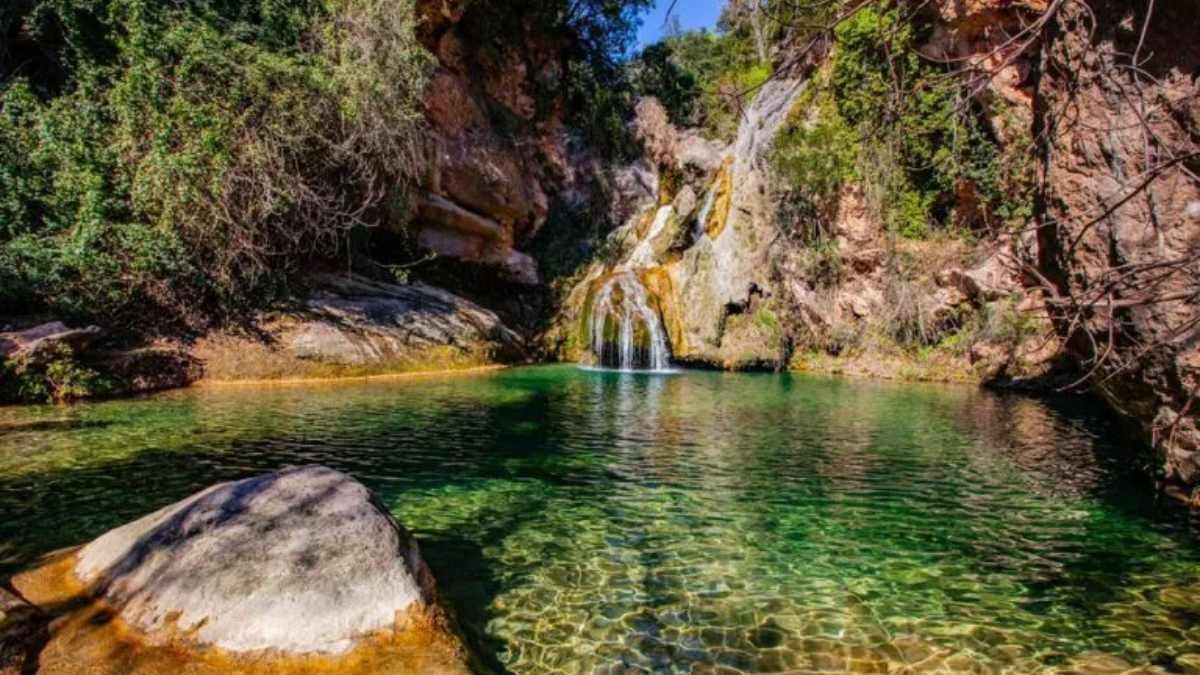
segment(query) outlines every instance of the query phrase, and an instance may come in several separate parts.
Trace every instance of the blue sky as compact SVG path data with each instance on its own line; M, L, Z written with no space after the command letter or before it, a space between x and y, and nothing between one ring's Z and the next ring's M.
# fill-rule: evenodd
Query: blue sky
M714 28L725 0L677 0L672 15L678 16L684 29ZM656 42L663 35L665 14L672 0L657 0L655 8L645 16L638 34L638 48Z

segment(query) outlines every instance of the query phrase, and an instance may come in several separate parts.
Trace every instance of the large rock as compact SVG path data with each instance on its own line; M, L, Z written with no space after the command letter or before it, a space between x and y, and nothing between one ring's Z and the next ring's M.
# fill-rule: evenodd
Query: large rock
M404 285L380 282L356 276L325 275L313 278L315 289L300 305L287 311L265 313L259 317L253 333L216 333L199 341L192 352L205 363L205 376L215 380L269 379L381 374L390 372L460 368L521 359L523 352L521 338L503 324L496 314L444 289L418 283Z
M1200 45L1195 38L1200 19L1200 5L1194 2L1145 4L1099 1L1090 3L1065 3L1053 19L1052 41L1037 52L1044 64L1033 114L1038 129L1048 129L1039 183L1045 186L1046 211L1037 229L1037 256L1039 272L1068 351L1085 370L1094 369L1100 392L1119 410L1140 421L1162 455L1167 480L1200 485L1200 401L1195 400L1200 387L1200 215L1194 207L1200 200L1195 156L1200 150ZM1076 302L1091 308L1076 312Z
M432 601L432 579L414 539L381 508L366 488L346 475L323 467L306 467L217 485L102 536L82 549L75 569L81 581L100 590L100 596L120 609L122 618L151 636L188 631L198 643L236 651L277 650L290 653L345 652L367 634L392 628L399 616L425 609Z
M259 669L275 661L293 668L311 657L339 672L386 669L390 672L467 672L468 657L437 603L433 577L423 561L416 540L389 515L366 487L347 475L325 467L309 465L214 486L101 536L67 559L66 578L45 580L46 570L18 576L13 584L48 612L67 612L51 626L50 640L40 655L41 672L112 672L117 663L130 672L151 672L165 657L187 664L188 672L230 672L247 663ZM55 587L84 589L68 602L47 603ZM88 611L93 606L109 607L106 621L98 623ZM120 623L121 631L107 632L98 624ZM111 649L95 643L116 641Z

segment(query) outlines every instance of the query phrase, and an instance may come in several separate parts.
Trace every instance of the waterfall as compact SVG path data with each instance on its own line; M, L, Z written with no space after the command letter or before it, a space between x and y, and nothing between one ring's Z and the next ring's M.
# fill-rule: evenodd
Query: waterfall
M622 270L609 278L596 294L591 317L591 348L600 366L630 370L666 371L670 366L670 354L664 330L659 316L649 303L649 295L636 274Z

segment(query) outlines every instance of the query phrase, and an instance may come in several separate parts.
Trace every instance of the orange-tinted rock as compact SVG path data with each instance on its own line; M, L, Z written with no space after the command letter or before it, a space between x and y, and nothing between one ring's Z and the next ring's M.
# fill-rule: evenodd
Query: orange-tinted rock
M421 233L418 240L442 255L491 266L501 265L510 279L536 284L538 276L533 260L520 251L546 220L554 184L570 178L559 104L539 111L536 97L539 83L555 80L559 45L526 29L513 36L511 42L499 50L476 43L463 35L464 25L472 20L470 5L459 0L419 0L417 9L421 42L438 58L438 66L423 97L431 132L432 163L423 189L480 221L494 223L503 231L497 236L463 236L462 230L446 223L446 209L421 208L415 224ZM497 127L502 119L519 120L519 124Z
M290 469L215 486L104 535L79 550L57 555L36 569L16 576L11 585L42 614L45 633L25 662L26 671L49 674L204 673L468 673L470 658L436 600L434 582L410 533L397 524L365 487L344 474L316 466Z

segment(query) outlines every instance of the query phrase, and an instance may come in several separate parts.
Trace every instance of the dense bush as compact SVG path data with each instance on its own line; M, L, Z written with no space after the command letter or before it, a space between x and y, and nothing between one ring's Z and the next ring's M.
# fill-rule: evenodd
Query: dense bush
M638 95L652 95L661 100L675 126L701 128L711 137L729 139L736 132L739 110L739 96L752 97L757 88L771 76L771 65L756 51L751 26L734 13L728 6L715 33L705 30L684 32L675 30L661 41L644 49L627 66L631 82Z
M162 3L151 0L40 0L8 9L0 26L26 54L5 53L0 94L0 311L36 308L115 323L127 318L167 326L198 325L270 294L308 257L337 255L352 228L369 224L404 193L390 188L407 184L421 169L419 100L431 59L415 42L411 1L337 0L303 2L211 0Z
M772 152L772 162L783 189L779 190L780 220L789 224L788 234L822 247L832 238L828 228L835 218L841 189L844 184L859 178L860 145L857 133L839 114L834 99L824 84L823 74L819 74L811 83L777 137Z
M60 402L111 395L121 391L121 383L79 362L71 348L63 344L51 351L39 354L36 359L12 358L0 362L0 403L19 402Z
M776 144L775 162L787 187L799 198L801 221L827 222L832 215L827 209L840 184L852 179L863 183L879 214L892 230L908 238L923 238L933 226L999 227L1029 215L1028 167L1021 162L1025 147L1000 148L991 132L978 103L969 99L966 85L943 65L923 59L917 50L930 26L928 19L901 3L881 2L864 8L836 27L830 64L813 79L811 91ZM973 198L972 212L951 213L965 195Z

